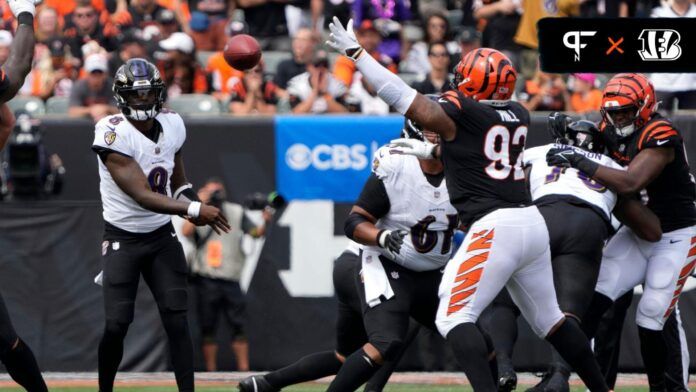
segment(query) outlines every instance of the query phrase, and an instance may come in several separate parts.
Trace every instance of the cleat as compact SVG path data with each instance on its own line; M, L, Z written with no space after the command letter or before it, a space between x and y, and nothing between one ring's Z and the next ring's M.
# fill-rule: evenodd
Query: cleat
M263 377L263 376L249 376L238 383L238 388L240 392L278 392L279 390L272 387Z
M569 379L570 375L568 371L564 369L552 369L544 373L542 380L536 385L525 392L570 392L569 383Z
M517 377L515 372L511 369L506 369L501 371L499 379L498 392L510 392L516 389L517 385Z

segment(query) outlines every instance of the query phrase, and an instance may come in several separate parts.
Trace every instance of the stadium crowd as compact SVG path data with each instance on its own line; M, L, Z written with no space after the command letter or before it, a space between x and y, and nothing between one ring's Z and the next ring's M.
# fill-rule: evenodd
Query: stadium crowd
M452 68L465 53L482 46L499 49L512 59L523 77L518 79L517 98L530 110L548 111L561 110L583 113L599 110L600 89L607 76L590 74L557 75L541 72L538 68L536 22L544 16L627 16L696 17L696 6L689 0L573 0L546 1L538 0L359 0L352 1L282 0L47 0L39 7L35 23L37 42L32 70L18 95L38 97L50 113L67 113L71 116L89 116L96 120L117 111L111 91L111 74L129 58L140 57L152 60L158 65L168 89L168 102L187 94L207 94L213 104L234 115L288 113L341 113L387 114L389 110L346 57L329 55L323 50L329 18L335 14L343 21L353 18L360 43L393 72L397 72L421 93L433 93L448 88ZM661 74L651 77L666 109L696 109L696 74ZM230 68L221 53L228 37L241 33L251 34L259 41L264 52L264 61L256 67L244 72ZM14 22L5 0L0 5L3 29L0 33L0 64L7 60Z

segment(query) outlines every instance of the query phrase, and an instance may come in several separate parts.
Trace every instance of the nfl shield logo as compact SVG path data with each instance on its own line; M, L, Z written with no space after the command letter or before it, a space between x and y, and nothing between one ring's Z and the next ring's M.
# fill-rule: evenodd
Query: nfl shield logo
M161 150L160 151L160 147L156 147L155 150L155 154L160 154Z
M109 131L104 134L104 139L106 144L109 145L113 144L113 143L115 140L117 135L116 134L114 131Z
M116 251L120 249L120 243L118 242L113 242L112 244L112 248L115 252Z
M619 147L619 152L623 153L624 152L626 147L625 144L621 144Z
M391 277L396 280L397 279L399 278L399 273L396 271L392 271L391 273Z
M434 193L434 197L437 198L441 197L440 196L440 191L435 191Z

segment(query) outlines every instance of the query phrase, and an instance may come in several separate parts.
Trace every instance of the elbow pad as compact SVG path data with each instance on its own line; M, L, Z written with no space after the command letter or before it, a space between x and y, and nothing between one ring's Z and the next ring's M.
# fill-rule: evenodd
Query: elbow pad
M192 184L188 183L178 188L174 193L173 196L174 199L184 201L200 201L196 193L193 189Z
M360 214L353 212L351 212L346 219L344 226L344 232L348 238L355 241L354 236L354 232L357 226L362 223L367 222L371 222L367 218Z

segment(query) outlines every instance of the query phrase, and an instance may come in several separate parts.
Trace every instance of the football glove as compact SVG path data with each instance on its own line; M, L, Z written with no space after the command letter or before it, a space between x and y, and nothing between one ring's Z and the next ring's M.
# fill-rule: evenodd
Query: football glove
M381 230L377 237L378 246L386 250L390 257L393 259L397 256L394 255L400 253L400 249L403 243L404 238L409 232L405 230Z
M41 2L40 1L30 0L7 0L8 4L15 18L19 16L21 13L26 12L30 13L33 17L35 14L35 5Z
M353 30L353 19L348 20L347 28L344 28L338 18L334 16L332 21L329 25L329 30L331 31L329 40L325 43L330 46L340 53L350 58L355 62L362 53L363 49L358 42L355 34Z
M435 149L438 145L429 142L415 139L400 138L391 141L388 145L391 149L403 154L416 156L421 159L434 159Z
M582 154L571 148L554 148L549 150L546 156L547 164L551 166L556 166L568 168L576 168L592 178L600 165L589 159Z

